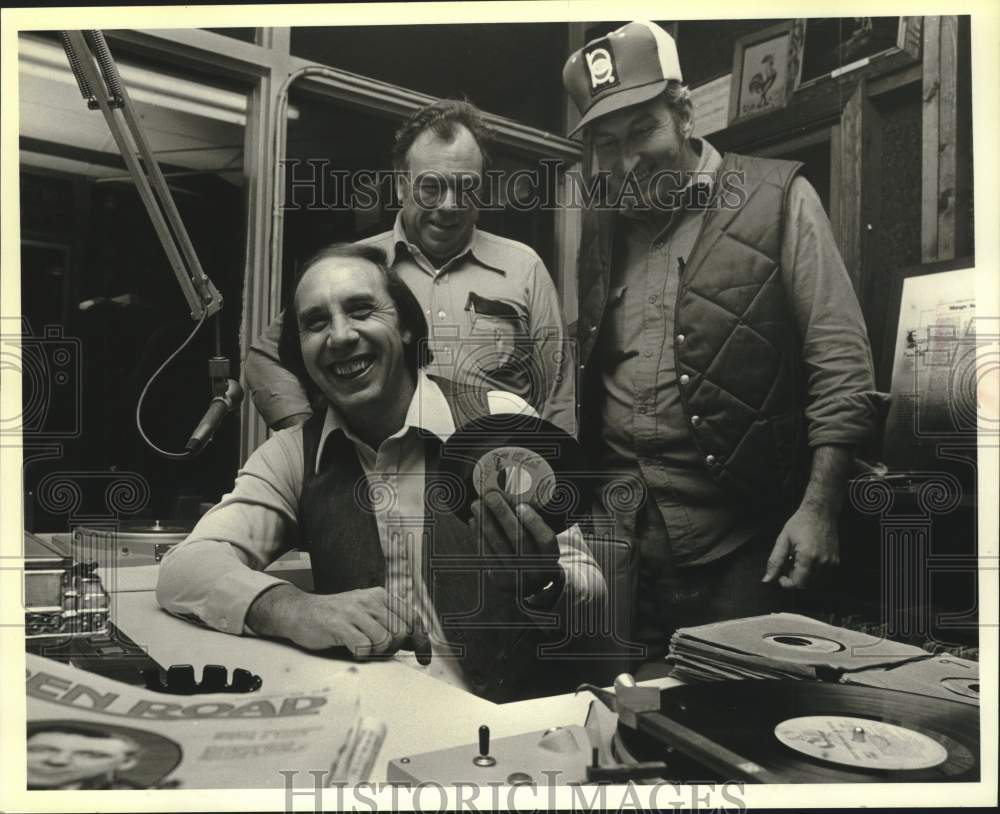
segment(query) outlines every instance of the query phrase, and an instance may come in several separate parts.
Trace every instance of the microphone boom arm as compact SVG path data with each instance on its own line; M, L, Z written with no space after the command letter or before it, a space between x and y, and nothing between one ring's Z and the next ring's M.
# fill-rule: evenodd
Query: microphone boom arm
M198 455L210 441L226 415L240 406L243 394L240 383L230 377L230 361L222 354L221 329L217 318L215 325L215 355L208 360L212 399L205 416L195 429L183 452L165 451L152 442L142 428L141 416L142 404L152 382L172 359L189 343L208 317L215 315L222 309L223 297L203 270L161 170L154 156L102 32L97 30L59 32L61 41L81 93L90 109L100 109L130 174L190 310L190 316L197 324L189 337L152 376L142 391L136 407L136 425L143 440L157 453L170 459L186 459Z
M71 67L89 107L97 107L103 115L131 176L189 307L191 318L196 321L216 313L222 308L222 297L202 268L163 175L150 147L101 31L61 31L61 39Z

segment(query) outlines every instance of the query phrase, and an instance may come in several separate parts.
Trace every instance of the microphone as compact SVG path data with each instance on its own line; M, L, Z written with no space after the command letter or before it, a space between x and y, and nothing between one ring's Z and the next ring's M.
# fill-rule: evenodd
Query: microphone
M243 391L238 381L230 378L226 380L226 388L224 393L214 397L200 422L191 435L185 446L187 453L192 457L200 453L212 438L227 414L239 406L243 397Z

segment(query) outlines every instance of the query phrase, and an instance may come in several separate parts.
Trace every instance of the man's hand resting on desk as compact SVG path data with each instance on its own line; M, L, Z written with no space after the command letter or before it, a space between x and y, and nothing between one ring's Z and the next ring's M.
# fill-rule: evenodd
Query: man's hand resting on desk
M317 650L340 646L347 647L358 658L394 654L413 633L413 624L406 603L389 595L383 587L354 590L337 594L321 595L306 593L291 585L278 585L264 592L252 603L247 614L247 625L258 634L285 638L307 649Z
M483 553L496 561L496 568L490 573L495 583L510 591L516 590L518 572L520 574L521 596L526 597L535 594L551 583L561 584L564 574L559 562L560 550L556 535L535 510L525 503L511 504L499 491L489 491L482 500L473 502L470 525L477 539L483 539Z

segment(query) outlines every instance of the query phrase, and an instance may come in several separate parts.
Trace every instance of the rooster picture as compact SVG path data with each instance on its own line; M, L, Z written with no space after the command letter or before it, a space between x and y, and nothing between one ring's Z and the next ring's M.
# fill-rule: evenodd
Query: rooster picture
M748 85L748 89L751 94L760 95L759 106L765 106L769 103L767 95L777 78L777 71L774 65L774 56L771 54L766 54L761 61L761 71L754 74L750 80Z

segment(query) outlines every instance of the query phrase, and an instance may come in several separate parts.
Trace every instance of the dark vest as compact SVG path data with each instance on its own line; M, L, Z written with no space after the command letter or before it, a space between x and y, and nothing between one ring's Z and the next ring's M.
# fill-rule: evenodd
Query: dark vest
M422 571L446 641L461 659L462 671L476 693L499 702L522 694L525 680L534 677L537 626L511 595L491 590L479 562L478 546L469 527L450 513L447 495L455 493L438 471L441 442L434 434L425 433L425 516ZM380 498L371 494L353 443L339 430L328 437L318 471L315 463L326 411L317 411L303 426L303 487L299 503L300 547L310 552L316 594L337 593L385 584L385 564L374 509ZM486 389L455 385L443 379L433 378L444 394L457 427L489 412Z
M738 496L767 504L792 504L801 492L805 462L804 386L801 368L801 341L782 283L780 265L785 198L801 163L728 155L720 168L709 209L682 276L675 305L674 349L678 376L688 374L691 382L679 391L692 442L701 453L703 464L714 480ZM615 214L600 212L585 233L591 237L581 248L581 295L578 334L581 381L580 388L581 439L593 451L599 432L599 370L588 362L596 345L608 296ZM742 198L741 205L726 207L723 202ZM731 172L742 173L742 181L737 181Z

